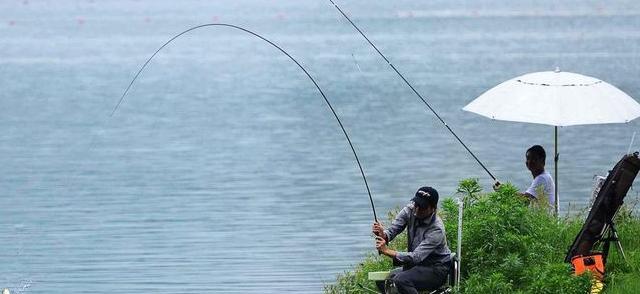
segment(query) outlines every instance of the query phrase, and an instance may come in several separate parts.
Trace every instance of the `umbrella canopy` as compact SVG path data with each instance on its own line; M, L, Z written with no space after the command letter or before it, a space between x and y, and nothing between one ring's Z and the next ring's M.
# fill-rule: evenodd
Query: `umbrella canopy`
M465 106L463 110L473 112L492 119L509 121L533 123L550 125L555 127L555 183L556 187L555 198L555 212L557 216L559 209L557 172L558 162L557 127L562 126L593 124L626 123L640 116L640 105L632 98L617 88L599 79L579 74L561 71L557 68L555 71L539 72L522 75L504 82L492 88Z
M463 108L463 110L476 113L492 119L543 124L555 126L565 126L589 124L626 123L640 116L640 105L632 98L617 88L599 79L579 74L557 71L552 71L531 73L514 78L500 84L489 90Z

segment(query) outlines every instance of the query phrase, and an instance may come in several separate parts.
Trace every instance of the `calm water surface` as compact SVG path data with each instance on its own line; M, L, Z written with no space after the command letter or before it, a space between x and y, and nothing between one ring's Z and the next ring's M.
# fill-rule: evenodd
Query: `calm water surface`
M108 115L137 69L158 46L183 29L206 22L226 22L251 28L282 46L304 64L330 98L351 135L369 179L379 215L407 201L418 186L429 184L439 189L442 195L454 195L458 180L476 176L486 188L492 183L483 171L327 1L70 1L0 1L0 285L19 293L321 293L323 285L373 251L369 231L372 218L367 195L352 156L338 126L310 81L285 56L261 41L224 27L195 31L167 47L147 68L113 118ZM369 1L341 1L342 6L428 99L495 175L524 189L531 179L524 166L524 150L532 144L543 144L552 154L553 130L550 126L491 121L460 109L493 85L523 73L559 68L602 78L635 97L640 97L640 4L636 1L609 1L606 6L595 1L539 1L532 3L493 1L400 1L377 3ZM639 122L622 125L579 126L560 129L560 188L563 213L574 212L586 204L594 174L604 174L627 150Z

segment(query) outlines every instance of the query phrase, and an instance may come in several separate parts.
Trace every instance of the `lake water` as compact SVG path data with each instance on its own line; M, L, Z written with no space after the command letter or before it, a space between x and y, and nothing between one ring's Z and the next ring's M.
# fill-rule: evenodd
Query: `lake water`
M337 124L312 83L280 52L254 37L226 28L208 28L191 32L164 49L148 67L113 117L108 116L139 66L170 37L191 26L209 22L225 22L250 28L279 44L307 68L331 100L351 136L368 177L379 215L406 202L420 185L434 185L442 195L454 195L458 180L476 176L487 189L492 181L437 120L327 1L44 1L0 1L0 286L21 293L321 293L323 285L373 251L370 204L354 159ZM548 126L494 121L460 110L464 105L498 83L528 72L562 69L602 78L636 98L640 96L640 1L538 1L528 4L510 1L400 1L376 2L360 0L338 2L414 85L499 179L525 188L532 178L524 166L524 152L530 145L541 144L553 154L553 128ZM560 128L560 189L563 214L575 212L587 203L594 174L604 174L627 151L639 121L626 124ZM632 149L640 149L638 134Z

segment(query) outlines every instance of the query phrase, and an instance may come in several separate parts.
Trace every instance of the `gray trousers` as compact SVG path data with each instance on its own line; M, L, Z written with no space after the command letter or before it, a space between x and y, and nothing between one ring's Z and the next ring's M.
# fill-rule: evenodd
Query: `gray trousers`
M400 269L396 269L392 271L388 279L392 281L400 294L416 294L420 291L427 290L435 290L445 284L447 275L450 267L450 262L449 263L425 266L418 265L410 268ZM385 280L376 282L379 290L383 293L385 293L384 284Z

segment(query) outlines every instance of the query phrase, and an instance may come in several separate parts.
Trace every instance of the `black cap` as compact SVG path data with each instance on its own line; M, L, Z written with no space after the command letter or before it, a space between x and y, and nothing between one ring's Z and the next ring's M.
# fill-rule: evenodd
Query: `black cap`
M437 205L439 198L438 192L434 188L430 187L420 187L412 200L418 207L425 208L428 206L437 207Z

